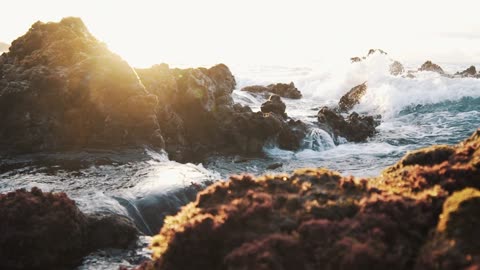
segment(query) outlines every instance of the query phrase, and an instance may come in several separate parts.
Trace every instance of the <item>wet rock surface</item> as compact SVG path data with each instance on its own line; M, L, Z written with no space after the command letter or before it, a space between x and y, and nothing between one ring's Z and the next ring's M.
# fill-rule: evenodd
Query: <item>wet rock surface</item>
M354 112L345 117L336 111L327 107L322 107L318 113L317 117L320 127L332 134L334 138L343 137L349 141L358 142L364 141L370 137L375 135L376 131L375 129L379 124L377 120L372 116L359 115L358 113Z
M300 99L302 96L301 92L296 88L293 82L292 82L288 84L283 83L271 84L267 86L262 86L258 85L248 86L241 89L241 91L244 91L254 93L272 93L280 96L281 97L295 99Z
M285 103L281 100L280 96L276 95L271 95L268 101L267 101L261 105L261 111L264 113L274 113L283 117L287 116L285 112L286 108L286 107Z
M195 202L188 204L177 215L168 217L160 233L154 237L151 247L153 251L152 261L143 263L138 269L263 269L473 269L480 268L478 242L476 237L479 218L480 175L478 170L480 153L480 129L468 139L456 146L426 148L407 155L395 165L387 169L377 178L366 179L342 176L337 173L322 169L302 169L290 174L268 175L255 178L247 175L231 177L228 181L214 184L199 194Z
M455 76L466 77L480 77L478 73L477 75L477 71L475 67L476 66L470 66L470 67L460 72L455 73Z
M338 104L340 112L347 112L353 109L354 106L360 103L360 99L366 94L367 88L367 83L365 82L361 84L354 87L350 90L343 96L341 98Z
M0 265L2 269L68 269L80 263L82 257L97 249L106 248L125 248L137 239L138 232L134 225L123 217L108 215L86 215L81 212L72 200L67 197L65 193L53 193L43 192L37 188L33 188L30 192L22 190L0 195L0 232Z

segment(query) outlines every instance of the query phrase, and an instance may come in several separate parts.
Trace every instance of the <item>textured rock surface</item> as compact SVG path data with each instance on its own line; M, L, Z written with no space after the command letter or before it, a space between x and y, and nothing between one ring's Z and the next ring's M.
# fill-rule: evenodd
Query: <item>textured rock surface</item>
M151 247L153 251L153 261L144 263L139 269L366 269L478 269L480 252L478 248L479 196L480 176L480 130L457 146L442 146L427 148L408 154L395 165L385 170L381 176L371 179L344 177L336 173L322 169L300 169L289 175L269 175L256 178L249 176L235 176L224 182L216 183L200 193L196 201L186 206L176 216L168 217L160 233L154 237Z
M366 82L363 83L354 87L350 90L343 96L341 98L338 104L339 108L341 112L347 112L351 110L355 105L359 104L361 98L366 94L367 86Z
M272 93L280 96L286 98L296 99L300 99L302 96L301 92L296 88L293 82L292 82L288 84L283 83L271 84L267 86L262 86L258 85L248 86L241 89L241 91L245 91L253 93Z
M376 131L375 129L379 123L371 116L366 116L360 115L355 112L352 113L346 117L343 116L339 113L327 107L323 107L318 112L317 116L320 127L330 133L334 138L343 137L349 141L358 142L364 141L368 138L375 135Z
M264 113L274 113L283 117L287 116L285 112L286 108L286 107L285 103L281 100L280 96L276 95L271 95L268 101L267 101L261 105L261 111Z
M27 33L13 42L9 52L0 56L0 151L31 151L91 148L106 148L142 145L146 144L158 148L165 148L171 158L181 161L200 161L210 152L225 152L239 154L259 154L264 144L271 141L283 145L277 141L281 133L285 134L290 127L286 120L278 116L252 112L249 108L234 103L231 95L236 85L235 79L228 67L222 64L207 68L172 69L166 64L157 65L147 69L134 69L90 34L81 20L77 18L66 18L57 23L35 23ZM267 87L272 91L291 97L300 94L293 84L275 84Z
M455 75L462 77L476 77L478 75L475 66L470 66L470 67L466 69L463 71L455 73Z
M134 225L123 218L115 216L88 216L83 214L71 199L63 193L45 193L34 187L31 191L19 190L6 194L0 194L0 269L59 269L70 268L80 262L83 256L96 249L109 247L124 248L136 240L137 236L137 231Z
M156 116L157 97L147 93L133 69L117 55L111 53L105 45L97 40L90 34L81 20L77 18L66 18L58 23L35 23L26 34L13 42L8 53L0 56L0 130L0 147L26 151L91 146L116 146L147 142L155 146L163 147L163 142Z
M405 71L404 66L398 61L394 61L389 67L390 74L397 76L403 74Z
M419 71L427 71L436 72L440 74L445 74L445 73L442 68L438 65L430 61L426 61L419 69Z

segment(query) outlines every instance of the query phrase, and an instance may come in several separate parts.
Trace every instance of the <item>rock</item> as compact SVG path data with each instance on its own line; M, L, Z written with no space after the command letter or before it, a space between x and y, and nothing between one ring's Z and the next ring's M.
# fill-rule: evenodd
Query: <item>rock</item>
M373 55L371 54L379 53L385 55L387 55L387 53L381 49L370 49L367 55L368 56Z
M268 170L274 170L282 167L283 165L283 163L271 163L273 164L269 164L266 168Z
M314 269L319 266L323 269L418 269L476 269L480 253L478 247L479 203L479 191L470 189L479 187L480 172L477 168L480 155L480 129L471 137L448 151L444 148L432 149L427 148L427 153L404 159L401 164L386 170L380 177L368 179L348 177L323 169L300 169L291 174L269 175L254 177L246 175L230 177L229 181L219 181L198 194L197 199L183 208L177 215L168 217L162 230L152 240L152 261L141 265L137 269ZM417 186L421 179L430 184ZM431 236L431 230L439 231ZM428 160L418 159L423 156Z
M101 249L113 247L118 248L126 249L136 241L139 233L134 223L128 218L123 216L108 214L96 214L87 215L87 221L88 225L87 229L89 248L91 250Z
M264 113L274 113L285 118L287 116L285 112L286 108L286 107L285 103L281 100L280 96L276 95L271 95L268 101L267 101L261 105L261 111Z
M0 128L0 148L29 151L90 147L108 147L148 143L161 149L164 145L156 115L157 97L148 93L131 67L117 55L110 52L106 46L91 35L81 20L77 18L64 18L58 23L35 23L25 35L13 41L9 51L0 57L0 118L2 124Z
M355 105L359 104L361 98L365 95L367 88L366 82L363 83L354 87L348 92L343 96L341 98L338 104L339 108L341 112L347 112L351 110Z
M335 138L339 137L343 137L349 141L357 142L361 142L374 135L376 132L375 128L379 123L371 116L362 116L354 112L345 118L337 112L327 107L322 107L317 115L318 121L321 125L321 127L332 134Z
M359 57L352 57L351 59L350 57L351 63L361 62L363 60Z
M464 71L455 73L455 75L462 77L474 77L478 74L477 73L475 66L471 66L465 70Z
M438 73L444 75L442 74L446 74L445 73L442 68L438 65L429 61L427 61L417 70L422 71L429 71Z
M292 82L288 84L283 83L271 84L265 87L266 86L255 85L242 88L241 91L245 91L253 93L264 93L269 92L280 96L281 97L295 99L300 99L302 96L301 92L296 88L293 82Z
M434 231L432 236L421 250L415 269L476 269L480 268L480 246L478 240L480 236L478 229L480 225L480 190L469 188L455 193L446 200L443 206L443 211L440 217L437 227Z
M80 263L82 257L99 248L113 247L123 248L136 239L137 232L134 226L127 226L127 221L119 221L118 217L112 217L92 218L82 213L71 199L64 193L54 193L42 192L39 188L34 188L29 192L23 189L5 194L0 194L0 229L0 265L2 269L59 269L70 268Z
M396 61L394 61L389 67L390 74L396 76L403 74L405 71L404 67L403 66L400 62Z

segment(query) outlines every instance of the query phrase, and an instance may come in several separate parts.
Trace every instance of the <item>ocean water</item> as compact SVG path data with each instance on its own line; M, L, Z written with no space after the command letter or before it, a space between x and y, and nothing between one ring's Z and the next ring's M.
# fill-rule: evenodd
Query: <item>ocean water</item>
M139 239L137 247L126 251L112 250L100 251L87 257L78 269L116 269L120 265L134 265L148 256L149 236L158 232L164 217L175 213L182 206L195 198L196 192L204 186L234 174L245 173L256 174L288 172L301 167L323 167L338 171L345 175L374 176L386 167L393 164L408 151L436 144L456 144L467 137L480 126L480 79L468 78L447 78L431 72L419 72L414 79L392 76L387 72L390 61L387 56L375 54L363 62L352 64L348 61L337 63L316 63L300 66L241 66L229 65L238 83L233 95L236 102L251 106L253 110L258 110L265 99L240 90L243 86L293 81L304 97L299 100L283 99L287 106L287 113L290 117L310 123L312 127L305 141L306 148L296 152L282 150L270 144L264 147L265 157L245 159L233 156L212 156L203 164L181 164L167 159L167 154L149 149L118 149L102 150L86 149L80 152L52 153L40 153L11 157L2 157L0 163L0 193L22 188L40 187L43 191L64 191L86 212L108 212L129 216L146 236ZM383 116L377 135L363 143L350 143L345 141L337 145L327 133L315 127L316 115L321 106L337 104L340 97L353 87L366 81L368 85L367 93L353 111ZM438 63L449 73L463 70L470 65L450 63ZM407 63L406 69L417 69L421 63ZM273 163L282 163L282 167L272 170L266 168Z

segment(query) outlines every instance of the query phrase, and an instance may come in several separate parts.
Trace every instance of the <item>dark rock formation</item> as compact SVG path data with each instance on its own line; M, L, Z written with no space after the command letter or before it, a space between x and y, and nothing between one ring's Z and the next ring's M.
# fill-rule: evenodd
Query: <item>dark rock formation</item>
M289 84L279 83L275 84L271 84L267 86L253 85L255 86L248 86L241 89L241 91L245 91L253 93L271 93L276 94L282 97L287 98L296 99L300 99L302 96L301 92L296 88L293 82Z
M474 77L478 74L477 73L475 66L470 66L470 67L463 71L455 73L455 75L462 77Z
M20 190L6 194L0 194L0 269L62 269L74 266L79 263L83 256L97 249L109 247L116 248L124 248L136 240L137 231L132 223L116 216L85 216L65 193L44 193L36 187L29 192Z
M153 261L144 263L137 269L213 269L393 269L478 269L480 250L478 246L479 204L480 193L476 190L480 186L478 164L480 156L480 130L458 146L428 148L408 155L397 164L386 170L379 178L367 179L344 177L337 173L322 169L309 169L297 170L292 174L268 175L255 178L251 176L236 176L212 185L198 195L196 201L186 206L177 215L168 217L160 233L154 237L151 247L153 251Z
M352 57L351 59L350 57L351 63L361 62L362 60L362 58L358 57Z
M92 146L118 146L139 143L148 143L154 146L164 147L156 115L157 97L148 93L131 67L117 55L111 53L105 45L97 40L90 34L81 20L76 18L66 18L58 23L35 23L26 34L13 42L8 53L0 56L0 130L0 147L27 151Z
M355 105L359 104L361 98L365 95L367 88L366 82L363 83L354 87L348 92L343 96L341 98L338 104L339 108L341 112L347 112L351 110Z
M77 18L66 18L58 23L35 23L27 33L13 42L9 52L0 57L0 150L15 151L59 150L84 147L103 148L142 145L146 144L158 148L163 148L177 161L200 161L207 153L224 151L245 154L259 153L267 141L276 141L280 134L285 134L290 127L284 118L273 115L257 114L246 108L234 103L231 95L236 84L235 79L227 66L220 64L210 68L171 69L164 64L147 69L134 69L90 34L81 20ZM299 98L300 94L292 83L267 86L269 90L291 98Z
M274 113L283 117L287 116L285 112L286 108L286 106L278 95L271 95L268 101L267 101L261 105L261 111L264 113Z
M342 137L350 141L357 142L361 142L372 136L376 133L375 129L379 124L373 116L362 116L355 112L352 113L345 118L337 112L327 107L322 107L317 115L318 121L321 127L328 132L335 138Z
M427 61L417 70L422 71L429 71L438 73L444 75L442 74L446 74L445 73L442 68L438 65L429 61Z
M368 56L369 56L378 52L379 53L385 55L387 55L387 53L381 49L370 49L367 55Z
M397 76L402 74L406 71L405 70L402 64L398 61L394 61L389 67L390 74Z

